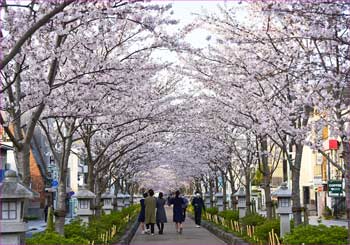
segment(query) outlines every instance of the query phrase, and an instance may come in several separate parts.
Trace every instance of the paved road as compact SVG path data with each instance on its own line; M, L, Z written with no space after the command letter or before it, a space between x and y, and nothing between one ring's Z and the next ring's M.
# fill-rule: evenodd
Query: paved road
M143 234L142 235L140 227L132 240L130 244L227 244L221 240L207 230L203 228L196 228L193 220L187 217L184 224L183 234L178 234L175 229L175 225L172 221L172 207L166 208L168 221L165 225L163 235L159 235L157 227L155 227L155 234L154 236Z

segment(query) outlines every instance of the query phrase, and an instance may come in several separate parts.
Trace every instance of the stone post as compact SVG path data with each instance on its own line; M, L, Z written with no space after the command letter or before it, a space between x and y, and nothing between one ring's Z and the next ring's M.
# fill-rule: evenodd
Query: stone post
M206 193L204 197L205 197L204 203L205 201L205 206L206 208L210 208L211 206L210 193Z
M113 211L113 207L112 202L114 197L115 199L115 195L111 193L109 189L107 187L105 194L104 192L101 196L102 201L103 199L103 205L102 209L103 209L105 214L111 214L112 209Z
M278 200L278 205L277 212L280 216L280 237L281 237L285 236L283 235L290 232L290 215L292 212L291 199L292 193L290 189L288 189L287 184L285 181L276 191L272 193L272 196L276 196Z
M124 207L124 195L122 193L118 192L116 199L117 199L117 210L119 211L123 209Z
M0 217L0 244L24 244L24 235L27 229L27 224L23 220L23 211L24 203L25 199L32 199L36 196L35 193L30 190L20 183L16 172L12 170L6 170L5 177L2 183L0 183L0 202L2 215Z
M130 197L129 193L125 193L124 196L124 207L129 207L130 205Z
M94 193L89 190L88 190L86 185L83 185L75 195L72 196L76 198L77 198L78 202L77 212L77 216L85 223L87 223L89 222L89 218L94 214L93 210L91 208L91 200L95 198L96 196Z
M215 194L216 200L216 207L217 207L219 212L223 211L223 204L224 206L223 199L223 193L219 192Z
M239 211L239 218L243 218L246 214L246 194L243 187L242 187L233 195L236 196L238 198L238 202L237 207Z

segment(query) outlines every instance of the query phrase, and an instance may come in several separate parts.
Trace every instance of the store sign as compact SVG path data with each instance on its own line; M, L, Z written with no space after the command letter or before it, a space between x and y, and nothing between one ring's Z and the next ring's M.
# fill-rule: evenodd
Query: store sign
M329 180L328 183L328 195L331 197L335 197L342 196L343 194L343 181L341 180Z

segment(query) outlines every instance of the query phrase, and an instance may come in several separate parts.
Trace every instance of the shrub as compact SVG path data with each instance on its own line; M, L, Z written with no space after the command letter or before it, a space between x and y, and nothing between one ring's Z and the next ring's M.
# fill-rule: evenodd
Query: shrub
M266 221L262 224L257 226L255 230L255 235L257 238L265 243L269 242L268 241L269 234L268 233L272 231L272 228L276 234L279 235L280 233L280 223L279 219L271 219L273 220L268 220Z
M86 226L82 221L81 219L75 219L70 222L70 223L65 225L64 227L64 231L65 237L70 238L75 236L84 237L86 238L86 231L87 227Z
M54 228L53 213L53 208L51 207L49 207L48 210L47 222L47 226L46 230L49 232L54 232Z
M286 244L303 244L301 243L308 244L347 244L347 232L346 228L337 226L327 227L324 225L315 226L309 225L304 226L298 226L293 229L291 233L284 236L283 243Z
M238 221L239 219L239 212L236 210L227 210L219 212L219 216L224 218L225 220L229 220Z
M24 216L23 219L25 221L38 220L39 218L38 217L33 215L34 216L27 215L29 216Z
M252 213L247 215L241 219L241 222L244 226L249 225L255 226L263 224L266 220L266 218L260 215L255 213Z
M34 234L32 238L26 239L26 244L88 244L89 242L85 239L81 237L75 236L71 238L66 238L54 232L45 232L41 233L38 233Z
M325 219L331 219L332 217L332 210L327 206L326 205L322 213L322 215L323 215Z
M71 223L64 226L64 230L65 236L62 236L56 233L48 231L34 235L33 238L27 239L25 243L32 244L88 244L93 241L96 244L101 244L106 242L101 240L101 235L112 229L113 225L116 225L117 229L119 232L125 229L125 228L129 222L129 219L136 217L139 211L140 205L135 205L130 207L126 208L121 211L113 212L109 215L103 215L100 217L95 217L87 224L83 223L80 219L73 220ZM116 238L110 238L113 240Z
M206 212L212 215L217 215L218 213L218 208L216 207L212 207L210 208L206 208Z

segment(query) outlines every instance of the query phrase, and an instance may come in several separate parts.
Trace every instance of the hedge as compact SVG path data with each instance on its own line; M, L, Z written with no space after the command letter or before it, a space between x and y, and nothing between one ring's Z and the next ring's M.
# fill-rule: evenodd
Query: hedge
M347 244L347 229L343 227L335 226L327 227L321 224L317 226L307 225L306 226L302 225L298 226L293 229L291 233L285 235L283 241L284 244L303 244L301 243L308 244Z
M87 224L83 223L80 219L74 219L71 223L64 226L64 237L54 232L46 231L42 233L35 234L33 237L26 240L26 243L31 244L87 244L91 243L98 244L103 244L108 243L115 240L117 235L121 235L124 231L128 223L137 216L139 211L140 207L139 205L134 205L119 211L114 211L108 215L103 214L101 217L93 217L91 221Z

